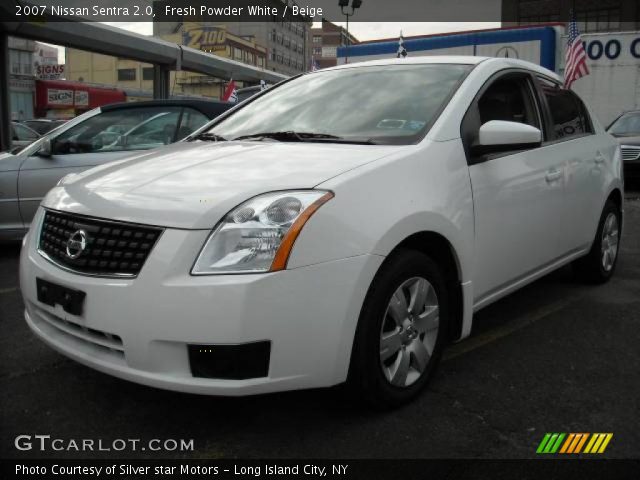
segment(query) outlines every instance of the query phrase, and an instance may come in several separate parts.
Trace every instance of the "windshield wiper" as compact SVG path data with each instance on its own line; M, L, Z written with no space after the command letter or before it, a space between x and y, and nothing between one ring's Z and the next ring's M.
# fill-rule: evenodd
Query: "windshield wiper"
M212 141L228 141L227 139L219 135L209 132L204 132L190 138L189 141L197 140Z
M284 131L278 132L265 132L238 136L232 140L261 140L267 138L284 142L288 141L305 142L317 142L340 143L369 144L376 144L370 139L349 139L329 134L306 132Z

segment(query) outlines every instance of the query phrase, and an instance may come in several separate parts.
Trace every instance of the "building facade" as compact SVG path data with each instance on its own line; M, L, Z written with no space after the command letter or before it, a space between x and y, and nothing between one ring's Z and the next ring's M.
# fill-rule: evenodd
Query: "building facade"
M355 37L346 31L346 29L331 22L323 19L320 28L311 28L312 46L311 52L313 59L317 64L317 68L325 68L337 65L337 48L349 45L354 45L359 43Z
M298 74L309 70L311 54L310 36L311 22L293 18L274 17L272 20L263 22L199 22L199 27L205 29L224 28L229 35L248 40L266 48L266 59L265 68L289 76ZM170 22L156 22L154 26L154 35L163 38L183 31L187 27L188 23Z
M9 37L8 41L9 45L9 78L11 111L12 119L19 120L33 118L34 106L35 79L34 74L34 54L37 42L23 38Z
M502 16L503 26L529 25L538 23L553 22L565 22L569 20L571 10L575 15L580 31L584 33L620 31L631 31L640 29L640 3L636 0L502 0Z
M58 61L59 53L58 48L56 47L38 42L35 42L35 47L33 57L34 72L37 72L37 66L49 66L58 65Z
M154 70L152 65L124 58L120 58L74 49L66 49L66 75L69 80L116 87L125 90L129 100L150 98L153 87ZM233 35L223 27L206 26L200 23L185 23L161 33L156 32L155 36L171 42L208 52L214 55L229 58L264 69L267 62L267 49L250 38ZM210 98L221 98L227 79L220 79L185 71L171 72L171 93L175 95L185 95L202 96Z
M36 83L41 67L52 67L55 71L64 70L64 66L60 67L58 58L59 48L28 39L13 37L9 37L9 75L11 115L13 120L21 120L34 118L37 114L35 107Z

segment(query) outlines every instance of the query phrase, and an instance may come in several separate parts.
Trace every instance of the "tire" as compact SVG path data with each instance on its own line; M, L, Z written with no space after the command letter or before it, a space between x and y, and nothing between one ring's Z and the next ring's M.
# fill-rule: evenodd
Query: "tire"
M603 283L608 281L614 273L619 254L620 238L621 212L617 205L609 199L603 210L598 226L597 232L590 251L586 256L575 261L573 265L575 274L578 279L591 283Z
M355 336L348 381L351 392L375 407L385 409L397 407L414 399L427 384L439 361L447 334L449 315L449 297L444 276L436 263L425 254L411 250L401 250L389 257L377 273L367 294L361 312Z

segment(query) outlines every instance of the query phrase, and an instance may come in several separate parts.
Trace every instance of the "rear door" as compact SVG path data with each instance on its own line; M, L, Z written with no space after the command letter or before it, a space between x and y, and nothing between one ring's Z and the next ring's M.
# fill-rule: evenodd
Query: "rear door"
M545 148L553 154L566 160L565 173L565 233L563 240L563 249L568 253L586 248L591 244L603 206L602 201L606 194L605 178L607 166L615 150L607 147L599 136L595 134L594 127L588 112L580 98L572 91L562 88L560 84L549 79L538 76L536 80L548 120L550 136Z
M43 197L66 174L79 172L91 167L110 162L132 155L137 151L155 148L171 142L175 135L182 107L170 106L142 106L138 108L110 110L91 117L58 134L52 133L52 155L47 158L34 153L21 165L18 181L18 192L20 200L20 210L25 225L29 224Z
M557 259L563 252L562 242L564 213L564 158L542 146L538 147L474 156L472 146L477 141L479 126L491 120L501 120L528 124L546 132L539 101L531 75L527 72L511 71L497 74L483 87L466 114L462 127L462 135L468 157L474 204L476 248L473 279L476 305L481 306L512 285Z

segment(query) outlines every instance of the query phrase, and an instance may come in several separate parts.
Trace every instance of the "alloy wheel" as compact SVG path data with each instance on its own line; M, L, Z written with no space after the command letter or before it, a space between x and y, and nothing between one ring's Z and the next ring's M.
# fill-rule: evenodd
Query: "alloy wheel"
M388 382L397 387L408 387L417 381L426 369L433 354L438 335L439 323L439 307L436 291L428 280L422 277L414 277L403 282L396 290L389 301L382 324L380 336L380 363L384 374Z
M612 213L609 213L604 223L603 227L601 247L601 258L602 266L606 272L611 271L615 263L618 251L619 241L619 235L618 220L616 214Z

